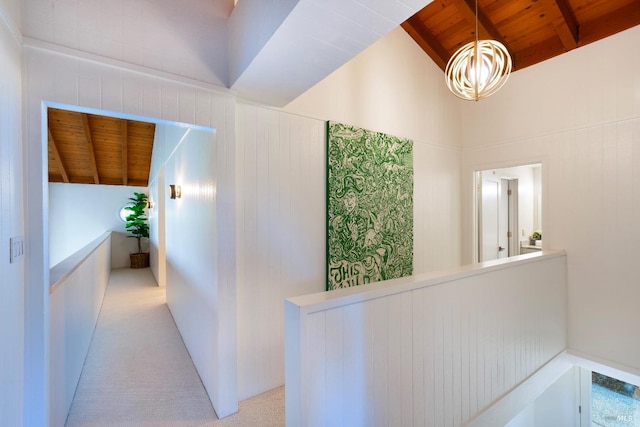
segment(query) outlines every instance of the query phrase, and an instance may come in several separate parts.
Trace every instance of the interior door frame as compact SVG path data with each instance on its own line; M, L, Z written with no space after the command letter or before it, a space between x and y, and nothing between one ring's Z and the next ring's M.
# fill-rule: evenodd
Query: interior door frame
M466 217L471 231L471 237L467 244L471 243L471 253L467 252L464 257L465 262L478 263L481 255L481 226L482 222L481 211L482 195L481 191L482 183L482 172L488 170L496 170L514 168L518 167L539 165L540 169L540 189L541 196L538 202L538 225L541 229L543 220L539 216L545 217L545 212L547 208L547 202L548 192L545 166L547 162L546 158L536 158L527 159L521 162L513 163L492 163L473 166L466 170L472 174L471 211L471 218ZM510 245L513 244L514 250L514 255L509 254L509 256L515 256L520 254L520 240L525 237L520 232L520 225L516 216L514 225L509 225L509 229L513 230ZM514 204L518 202L516 197ZM468 255L472 255L469 260Z
M507 181L508 195L508 232L510 233L508 236L508 257L515 256L520 254L519 235L518 230L519 232L519 205L518 192L519 180L515 178L506 180Z
M497 176L489 178L483 175L483 171L478 171L476 178L477 182L476 189L476 205L477 219L476 223L477 235L477 251L476 262L485 262L485 250L488 245L485 244L485 219L486 207L482 205L487 202L484 191L487 184L495 184L497 187L495 192L496 209L495 211L497 223L495 223L497 243L495 258L489 258L489 260L505 258L513 255L515 248L515 241L513 238L513 225L517 226L517 198L512 198L512 186L511 179L507 179ZM517 180L515 180L515 193L517 193ZM511 231L510 237L508 237L508 231Z

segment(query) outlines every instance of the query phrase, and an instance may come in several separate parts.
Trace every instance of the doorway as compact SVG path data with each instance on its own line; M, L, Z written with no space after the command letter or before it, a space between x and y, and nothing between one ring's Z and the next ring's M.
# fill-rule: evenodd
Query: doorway
M475 252L476 262L484 262L542 250L542 239L532 240L530 238L542 235L541 178L541 163L498 169L492 169L475 171L476 226L477 234Z
M200 219L205 218L208 231L215 230L216 223L211 219L215 206L214 168L211 160L215 151L215 129L208 128L66 105L47 103L42 108L42 160L40 182L43 218L42 249L44 282L48 285L48 268L66 257L65 252L74 253L106 230L116 231L125 237L126 230L119 214L123 205L134 191L149 193L148 213L151 234L148 246L143 250L150 250L152 263L150 270L160 285L161 295L166 295L167 259L185 252L183 247L193 247L192 242L185 239L189 232L183 224L199 224L190 218L184 220L179 216L192 212L200 213ZM50 320L52 316L77 318L76 313L82 309L72 304L51 308L48 286L38 286L33 292L25 295L26 305L37 299L42 309L31 310L33 322L44 331L38 341L40 348L32 345L25 349L25 356L44 368L40 384L33 384L28 393L38 396L43 400L30 406L50 409L51 414L63 414L69 402L62 399L59 385L68 379L68 384L77 384L77 378L62 377L63 381L49 380L48 366L53 355L82 361L84 356L69 355L60 344L67 341L54 339L60 335L50 334ZM86 183L74 182L79 175L70 165L71 155L65 155L65 131L77 139L85 137L77 150L87 150L90 175ZM153 144L160 151L156 161L147 160L144 181L132 172L134 165L141 165L141 133L147 126L154 126ZM117 242L135 244L135 239L111 238L112 262L107 268L128 267L130 250ZM208 255L215 252L216 240L208 237L214 233L203 233L204 226L192 227L199 234L192 240L211 247L207 252L196 246L196 253ZM183 194L190 195L167 206L167 187L164 183L182 183ZM183 266L200 261L209 268L205 273L210 280L214 262L204 263L197 255L173 264ZM59 116L79 118L80 125L73 126L62 120ZM109 174L107 160L115 160L115 165L123 168ZM116 137L121 139L103 149L102 144ZM52 119L48 113L55 108L60 115ZM122 254L127 265L115 265ZM76 363L73 367L73 375L81 375ZM44 412L37 417L46 420L50 415ZM58 131L52 129L58 122L63 125ZM214 336L204 328L200 328L206 336ZM83 203L86 209L77 210L78 203ZM166 245L171 236L175 247ZM57 322L64 328L68 326L65 322ZM187 268L191 276L196 269ZM188 314L198 313L192 307ZM73 234L73 241L66 237ZM146 139L148 147L153 143ZM55 175L59 182L51 180ZM202 178L207 173L207 182ZM214 360L206 356L203 360ZM24 319L27 326L30 319ZM214 324L209 321L200 323Z

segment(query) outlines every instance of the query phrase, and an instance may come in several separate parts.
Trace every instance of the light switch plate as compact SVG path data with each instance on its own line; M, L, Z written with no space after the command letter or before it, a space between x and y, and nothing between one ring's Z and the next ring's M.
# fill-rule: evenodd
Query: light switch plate
M24 256L24 240L23 236L16 236L10 238L10 263L15 263L16 261Z

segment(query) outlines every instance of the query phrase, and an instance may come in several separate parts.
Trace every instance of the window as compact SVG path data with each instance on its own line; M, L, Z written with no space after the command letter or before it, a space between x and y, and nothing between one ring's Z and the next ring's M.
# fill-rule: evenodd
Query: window
M591 397L591 414L593 426L617 427L638 426L640 422L640 387L610 377L596 372L592 372Z
M122 222L126 223L126 220L127 216L131 214L131 211L128 209L129 205L126 205L122 207L119 212L119 217Z

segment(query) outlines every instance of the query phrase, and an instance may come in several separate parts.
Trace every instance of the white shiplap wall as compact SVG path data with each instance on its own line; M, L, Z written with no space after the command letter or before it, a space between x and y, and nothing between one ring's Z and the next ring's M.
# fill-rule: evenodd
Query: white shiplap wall
M75 394L100 311L111 272L111 233L106 233L87 245L52 269L55 283L52 283L50 298L50 331L51 343L49 360L51 377L50 416L50 426L57 427L64 426Z
M286 351L287 363L286 400L288 425L321 426L459 426L469 421L564 350L566 346L566 256L560 252L542 256L538 254L452 270L443 274L418 276L332 292L328 295L312 295L288 300L286 306Z
M19 2L14 0L2 0L0 4L0 212L0 342L2 346L0 353L0 425L22 425L23 411L24 315L25 311L24 296L26 259L10 264L9 239L14 236L25 236L23 192L23 149L21 121L22 113L21 40L16 25L20 23Z
M473 170L488 164L497 167L536 161L542 161L543 231L545 248L564 249L568 252L569 295L569 349L586 357L636 374L640 374L640 336L637 326L637 303L640 299L637 275L638 244L640 233L640 77L636 71L640 66L640 57L628 53L636 50L640 39L640 26L626 31L514 74L500 92L476 105L465 104L463 168L463 206L465 230L470 230L473 222L471 200ZM464 232L465 261L470 261L470 232Z
M218 415L223 417L237 411L236 374L236 358L235 307L229 306L220 279L221 262L219 256L227 250L225 246L219 246L217 237L220 233L216 200L217 184L216 152L217 144L214 133L200 130L192 130L185 135L165 163L165 188L158 188L158 192L165 192L166 270L167 303L190 355ZM168 199L168 184L181 185L181 198Z
M326 216L325 195L325 122L239 102L237 108L237 187L238 307L238 392L241 400L284 384L284 298L325 290L325 220Z
M157 129L152 164L150 190L155 204L152 217L158 232L151 236L154 272L159 281L166 275L167 303L187 348L218 415L222 417L237 411L235 303L221 286L222 257L228 249L224 246L219 246L219 236L224 233L219 227L219 214L217 199L219 188L217 161L219 143L214 129L196 128L162 124ZM168 184L180 185L182 198L169 199ZM166 241L159 241L163 230ZM165 273L158 269L164 263ZM160 224L159 218L164 218L164 224ZM159 257L164 252L164 260Z
M281 385L284 380L282 300L288 297L325 290L326 234L326 122L239 102L237 107L238 293L238 366L239 396L241 400ZM448 267L458 256L459 202L457 195L459 151L452 148L414 142L414 267L416 274Z
M221 376L216 379L215 385L208 387L215 408L221 416L235 411L237 407L235 371L236 355L235 330L235 195L233 191L235 178L235 99L218 88L187 81L178 81L165 74L150 70L133 69L126 65L75 51L71 52L48 45L26 45L24 49L25 127L27 146L26 160L27 174L27 197L26 204L30 223L29 238L27 244L29 255L28 299L33 305L30 312L36 329L28 333L33 340L28 347L29 372L33 372L32 387L27 400L34 409L26 411L31 418L28 425L44 425L48 415L39 413L37 409L43 406L37 401L48 394L46 362L48 335L45 329L49 295L43 295L43 285L48 275L46 218L47 207L43 184L46 180L44 140L42 134L43 102L53 102L108 111L112 114L129 114L163 120L194 124L216 129L215 164L217 187L215 208L219 231L215 237L217 247L228 248L218 254L217 297L221 308L217 325L223 332L218 341L221 358L214 361ZM191 248L175 248L186 252ZM44 376L37 373L37 369L45 372Z
M461 265L461 227L460 164L461 160L460 133L460 101L448 91L442 80L442 72L401 28L397 28L285 107L286 111L343 123L414 140L414 274Z
M227 85L227 20L234 5L228 0L201 1L197 0L183 0L177 3L171 0L159 0L151 2L137 0L97 2L73 1L54 2L35 0L22 0L22 30L25 37L48 42L111 59L223 86Z
M457 145L458 102L435 83L441 81L441 71L423 59L423 55L406 34L400 30L393 32L287 107L289 112L316 116L319 120L239 102L237 109L238 295L238 388L240 400L283 384L283 325L282 302L285 297L324 290L326 192L325 187L325 118L414 139L414 270L418 273L459 265L460 259L460 151ZM391 52L399 57L397 61L387 61Z

